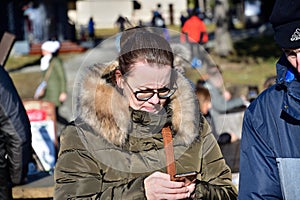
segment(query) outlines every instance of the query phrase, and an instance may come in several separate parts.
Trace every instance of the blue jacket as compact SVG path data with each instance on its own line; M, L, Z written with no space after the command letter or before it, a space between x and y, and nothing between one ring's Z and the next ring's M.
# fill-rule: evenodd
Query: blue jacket
M241 147L239 193L239 199L243 200L252 199L283 199L283 194L287 196L292 195L291 193L299 192L299 175L300 167L299 162L300 152L300 82L291 71L292 67L284 55L283 55L276 64L277 72L277 83L261 93L257 99L253 101L246 111L244 117ZM288 165L281 174L279 170L281 160L290 160L286 158L297 158L299 159L291 159L299 164L293 166ZM281 184L287 176L289 178L286 183ZM288 191L294 187L296 191ZM296 174L293 170L298 171Z

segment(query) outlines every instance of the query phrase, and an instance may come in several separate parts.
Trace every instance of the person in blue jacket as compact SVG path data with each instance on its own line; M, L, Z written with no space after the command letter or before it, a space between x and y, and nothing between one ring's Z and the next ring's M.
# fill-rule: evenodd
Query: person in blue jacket
M300 191L300 96L300 1L292 0L288 1L282 0L276 0L270 19L275 32L274 39L282 49L282 55L276 64L277 74L276 84L270 87L260 94L251 104L246 111L244 116L241 146L239 192L239 199L243 200L254 199L262 199L267 200L272 199L299 199Z
M0 64L0 200L12 200L12 185L23 184L26 180L29 162L32 161L31 134L30 123L21 99L19 96L11 78L4 68Z

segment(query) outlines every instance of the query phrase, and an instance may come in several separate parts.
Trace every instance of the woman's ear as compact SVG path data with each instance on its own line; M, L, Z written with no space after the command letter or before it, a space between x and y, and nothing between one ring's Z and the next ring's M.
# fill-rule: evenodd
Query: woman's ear
M123 89L123 85L122 76L123 76L120 70L117 69L115 72L115 77L117 85L119 88Z

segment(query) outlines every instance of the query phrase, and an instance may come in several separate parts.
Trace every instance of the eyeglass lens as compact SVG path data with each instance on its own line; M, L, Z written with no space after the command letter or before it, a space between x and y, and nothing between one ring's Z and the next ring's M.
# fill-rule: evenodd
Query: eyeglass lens
M143 100L145 101L151 98L156 94L158 95L158 97L162 99L167 98L171 96L170 94L171 90L167 88L163 88L159 89L155 90L157 91L151 90L143 90L134 92L137 99L139 100Z

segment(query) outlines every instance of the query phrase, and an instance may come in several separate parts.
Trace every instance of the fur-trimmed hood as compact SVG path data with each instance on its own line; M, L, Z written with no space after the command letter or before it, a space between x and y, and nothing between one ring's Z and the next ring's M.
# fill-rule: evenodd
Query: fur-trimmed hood
M91 127L93 128L95 132L105 138L109 142L119 146L124 144L128 136L132 121L131 118L128 100L120 93L111 81L111 77L113 77L114 71L118 66L118 62L114 62L103 65L97 65L86 68L80 79L79 92L77 102L78 114L81 119ZM176 83L178 88L175 93L171 96L170 107L172 110L172 115L171 119L173 129L176 134L177 139L187 145L191 144L199 134L200 128L200 114L197 100L190 82L181 74L176 72L177 76Z

